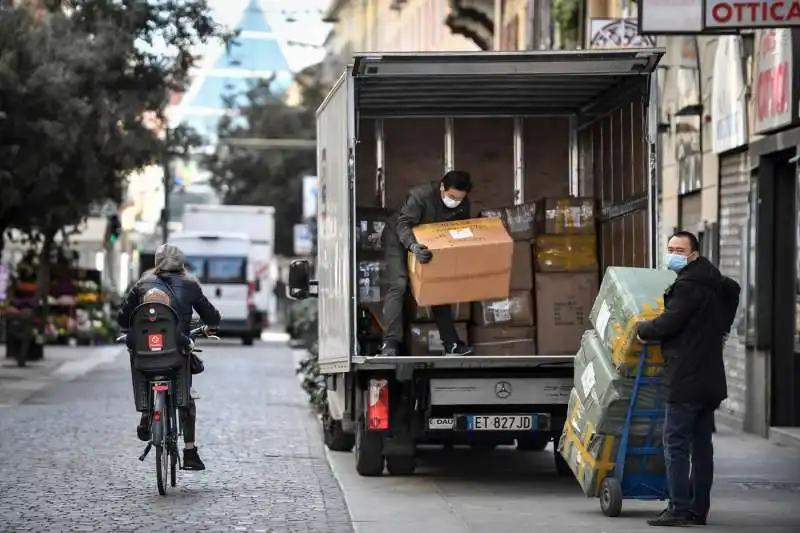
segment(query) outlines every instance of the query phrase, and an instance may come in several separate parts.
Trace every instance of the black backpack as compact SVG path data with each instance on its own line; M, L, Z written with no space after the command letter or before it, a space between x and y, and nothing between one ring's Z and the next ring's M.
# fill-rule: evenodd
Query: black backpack
M739 305L741 288L738 282L731 278L723 275L719 294L720 298L722 323L721 323L722 331L727 335L734 323Z

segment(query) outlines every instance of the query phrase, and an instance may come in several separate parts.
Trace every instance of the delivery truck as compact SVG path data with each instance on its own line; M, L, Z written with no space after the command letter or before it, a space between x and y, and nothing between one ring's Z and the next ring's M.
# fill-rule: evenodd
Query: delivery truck
M595 51L438 53L357 53L317 111L319 194L317 256L313 268L307 261L292 262L288 289L292 298L319 298L319 366L327 382L327 406L323 416L325 443L333 450L353 450L356 470L363 476L411 474L415 469L415 451L421 444L468 445L480 450L508 444L525 451L543 451L564 425L573 377L573 364L598 288L600 275L608 265L652 267L657 247L656 121L650 103L656 87L654 72L664 51L657 48ZM500 217L514 245L508 298L453 305L459 332L475 347L472 356L443 356L429 309L409 301L404 348L396 357L381 356L381 302L384 289L380 233L414 186L436 180L452 168L470 172L474 186L470 194L473 217ZM554 452L555 468L561 475L572 475L563 459Z
M190 204L185 207L182 219L184 232L233 232L246 234L250 241L247 277L248 289L247 303L251 306L251 316L247 322L253 326L243 338L247 344L260 337L262 330L267 328L271 318L276 315L274 292L274 282L277 272L277 267L274 263L274 250L275 228L274 223L275 209L271 206Z

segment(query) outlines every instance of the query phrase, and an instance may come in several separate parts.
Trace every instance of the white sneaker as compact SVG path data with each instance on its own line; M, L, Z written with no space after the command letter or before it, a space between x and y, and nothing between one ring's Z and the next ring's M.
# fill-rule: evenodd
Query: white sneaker
M196 389L193 387L191 387L190 390L190 397L193 399L200 399L200 396Z

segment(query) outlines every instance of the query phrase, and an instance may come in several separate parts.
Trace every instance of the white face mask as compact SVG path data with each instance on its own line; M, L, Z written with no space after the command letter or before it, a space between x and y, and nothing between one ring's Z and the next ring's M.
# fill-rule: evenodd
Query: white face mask
M461 200L456 200L446 196L441 199L442 200L445 206L450 209L453 209L457 207L461 204Z

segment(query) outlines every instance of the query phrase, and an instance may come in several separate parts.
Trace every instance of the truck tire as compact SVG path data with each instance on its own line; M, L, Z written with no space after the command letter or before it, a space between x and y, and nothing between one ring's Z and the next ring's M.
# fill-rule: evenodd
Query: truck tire
M253 337L249 336L246 336L242 338L242 344L245 346L251 346L255 343Z
M544 435L538 434L516 439L516 448L521 451L543 451L552 438L548 435Z
M381 435L375 432L368 431L363 417L357 421L354 450L354 456L356 465L356 469L359 475L367 477L382 476L384 467L383 444Z
M331 418L330 415L325 415L323 421L324 443L331 451L350 452L353 448L355 444L355 435L344 432L341 422Z
M394 455L392 456L386 456L386 466L390 475L397 476L406 476L411 475L414 473L416 466L416 459L414 455Z
M554 451L554 462L557 473L559 477L571 477L574 475L568 463L558 451Z

